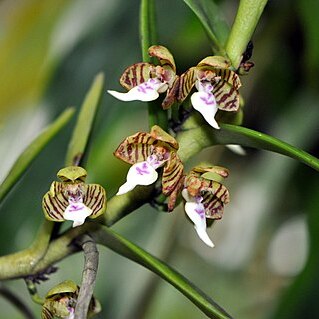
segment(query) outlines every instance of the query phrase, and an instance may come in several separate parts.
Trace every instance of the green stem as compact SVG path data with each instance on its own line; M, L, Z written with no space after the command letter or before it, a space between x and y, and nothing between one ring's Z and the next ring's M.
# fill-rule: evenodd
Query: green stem
M151 58L148 54L148 48L152 45L156 44L157 40L155 18L155 5L154 0L141 0L140 13L140 38L141 44L142 58L144 62L151 62ZM156 100L152 102L148 102L148 106L149 126L151 127L156 124L160 126L165 130L167 129L168 125L167 116L167 112L163 110Z
M297 160L307 165L315 170L319 171L319 159L318 159L310 154L272 136L240 126L225 124L221 124L221 129L219 130L212 129L209 125L204 125L200 127L189 128L182 131L177 135L178 140L180 144L180 148L178 153L183 163L206 147L213 145L223 145L234 144L266 150L287 156Z
M226 52L228 56L231 61L234 68L237 69L241 61L242 55L244 52L249 41L250 41L257 24L265 6L267 4L267 0L241 0L239 6L236 17L226 44Z
M33 301L34 302L40 305L43 305L45 301L44 299L39 296L37 289L35 284L31 279L25 278L25 282L27 286L27 288Z
M43 258L47 251L54 223L45 219L32 245L28 248L19 252L12 254L0 257L0 280L11 278L22 277L32 274L34 269L39 261Z
M156 40L155 24L155 19L154 0L141 0L140 13L140 38L141 44L142 58L144 62L149 62L152 60L148 54L148 48L153 44L155 44Z

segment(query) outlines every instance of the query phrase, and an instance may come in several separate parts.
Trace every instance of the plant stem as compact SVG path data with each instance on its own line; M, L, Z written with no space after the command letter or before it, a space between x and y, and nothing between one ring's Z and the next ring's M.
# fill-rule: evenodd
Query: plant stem
M234 68L237 69L239 66L241 61L242 55L244 52L248 43L251 39L253 33L265 6L268 0L241 0L239 6L236 17L226 44L226 52Z
M27 286L27 288L33 301L38 304L43 305L45 301L44 299L39 296L35 283L31 279L27 278L25 278L25 282Z
M148 54L148 48L156 42L155 23L154 0L141 0L140 13L140 38L141 44L142 58L144 62L150 62L151 60Z
M12 254L0 257L0 280L5 279L19 277L23 277L32 274L34 269L38 263L43 257L46 254L51 236L51 232L55 223L45 219L32 245L28 248L19 252Z
M155 15L155 5L154 0L141 0L140 13L140 38L141 44L142 58L144 62L151 62L151 58L148 54L148 48L152 45L156 44L157 40L156 32ZM168 124L167 118L167 114L156 101L152 102L148 102L148 106L149 126L151 127L156 124L160 126L166 131Z
M85 259L81 285L77 302L75 309L75 318L80 319L86 319L88 315L88 311L92 296L96 280L99 258L99 254L95 242L89 235L85 234L79 239L79 243L83 250Z

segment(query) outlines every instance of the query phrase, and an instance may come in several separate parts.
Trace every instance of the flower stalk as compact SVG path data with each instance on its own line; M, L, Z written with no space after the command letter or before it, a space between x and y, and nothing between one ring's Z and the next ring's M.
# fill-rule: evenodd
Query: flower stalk
M261 15L268 0L240 0L239 7L232 27L226 44L226 52L228 56L232 63L232 66L236 69L239 67L243 54L253 34Z
M155 19L155 5L154 0L141 0L140 11L140 29L139 27L141 46L142 56L143 62L151 62L151 58L148 53L148 48L157 42ZM165 130L167 129L168 125L167 112L164 111L156 101L151 101L153 102L148 102L148 106L149 128L156 124L160 126Z

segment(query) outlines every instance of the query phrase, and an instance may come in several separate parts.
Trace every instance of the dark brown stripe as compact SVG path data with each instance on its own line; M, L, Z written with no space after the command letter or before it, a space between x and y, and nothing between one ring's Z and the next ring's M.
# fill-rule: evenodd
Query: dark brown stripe
M94 196L95 190L95 186L91 185L88 185L89 191L89 196L88 201L86 205L87 206L91 208L92 202L94 202Z
M52 213L51 208L46 201L45 197L43 200L43 205L48 215L52 218L56 219L57 218L53 215L53 211Z
M104 201L104 197L102 193L100 199L96 201L95 205L92 209L93 213L92 211L92 215L96 215L103 207Z
M146 64L142 64L140 68L140 83L141 83L145 82L144 75L143 77L143 72L145 65Z
M136 65L133 65L131 69L132 74L131 76L131 80L133 85L132 86L134 87L138 85L137 82L136 67L137 69Z
M52 206L53 212L51 213L58 214L62 219L63 217L63 215L62 214L64 211L62 211L62 213L59 211L59 210L54 204L52 200L51 196L48 196L49 201L51 208ZM56 219L56 216L55 217Z

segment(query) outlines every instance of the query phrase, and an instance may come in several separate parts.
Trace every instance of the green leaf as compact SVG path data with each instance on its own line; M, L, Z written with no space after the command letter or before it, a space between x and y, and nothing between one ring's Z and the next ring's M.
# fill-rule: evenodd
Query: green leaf
M26 170L32 162L41 151L49 142L64 126L68 122L72 116L74 112L74 108L70 108L66 110L51 124L28 146L18 158L11 169L7 176L3 182L0 186L0 203Z
M104 245L127 258L128 258L147 268L158 275L172 285L182 293L210 318L219 319L233 318L228 314L208 296L187 279L171 267L150 254L138 246L106 227L104 227L97 233L93 233L92 236L97 236L96 241L99 243Z
M183 0L195 14L198 18L202 24L209 37L212 41L216 50L216 53L222 54L225 52L224 48L226 43L229 32L229 27L219 8L216 4L214 0Z
M82 158L85 151L94 120L98 105L101 99L102 94L104 85L104 77L103 73L99 73L95 78L91 87L86 95L85 99L82 105L77 121L76 125L69 143L68 149L66 157L66 166L78 165Z
M239 126L227 124L221 124L221 130L216 130L207 125L202 126L199 128L191 128L179 133L177 139L181 146L179 150L179 154L182 159L189 158L204 148L213 145L222 145L233 144L271 151L293 158L309 166L318 171L319 171L319 160L315 157L306 152L276 138L263 133Z

